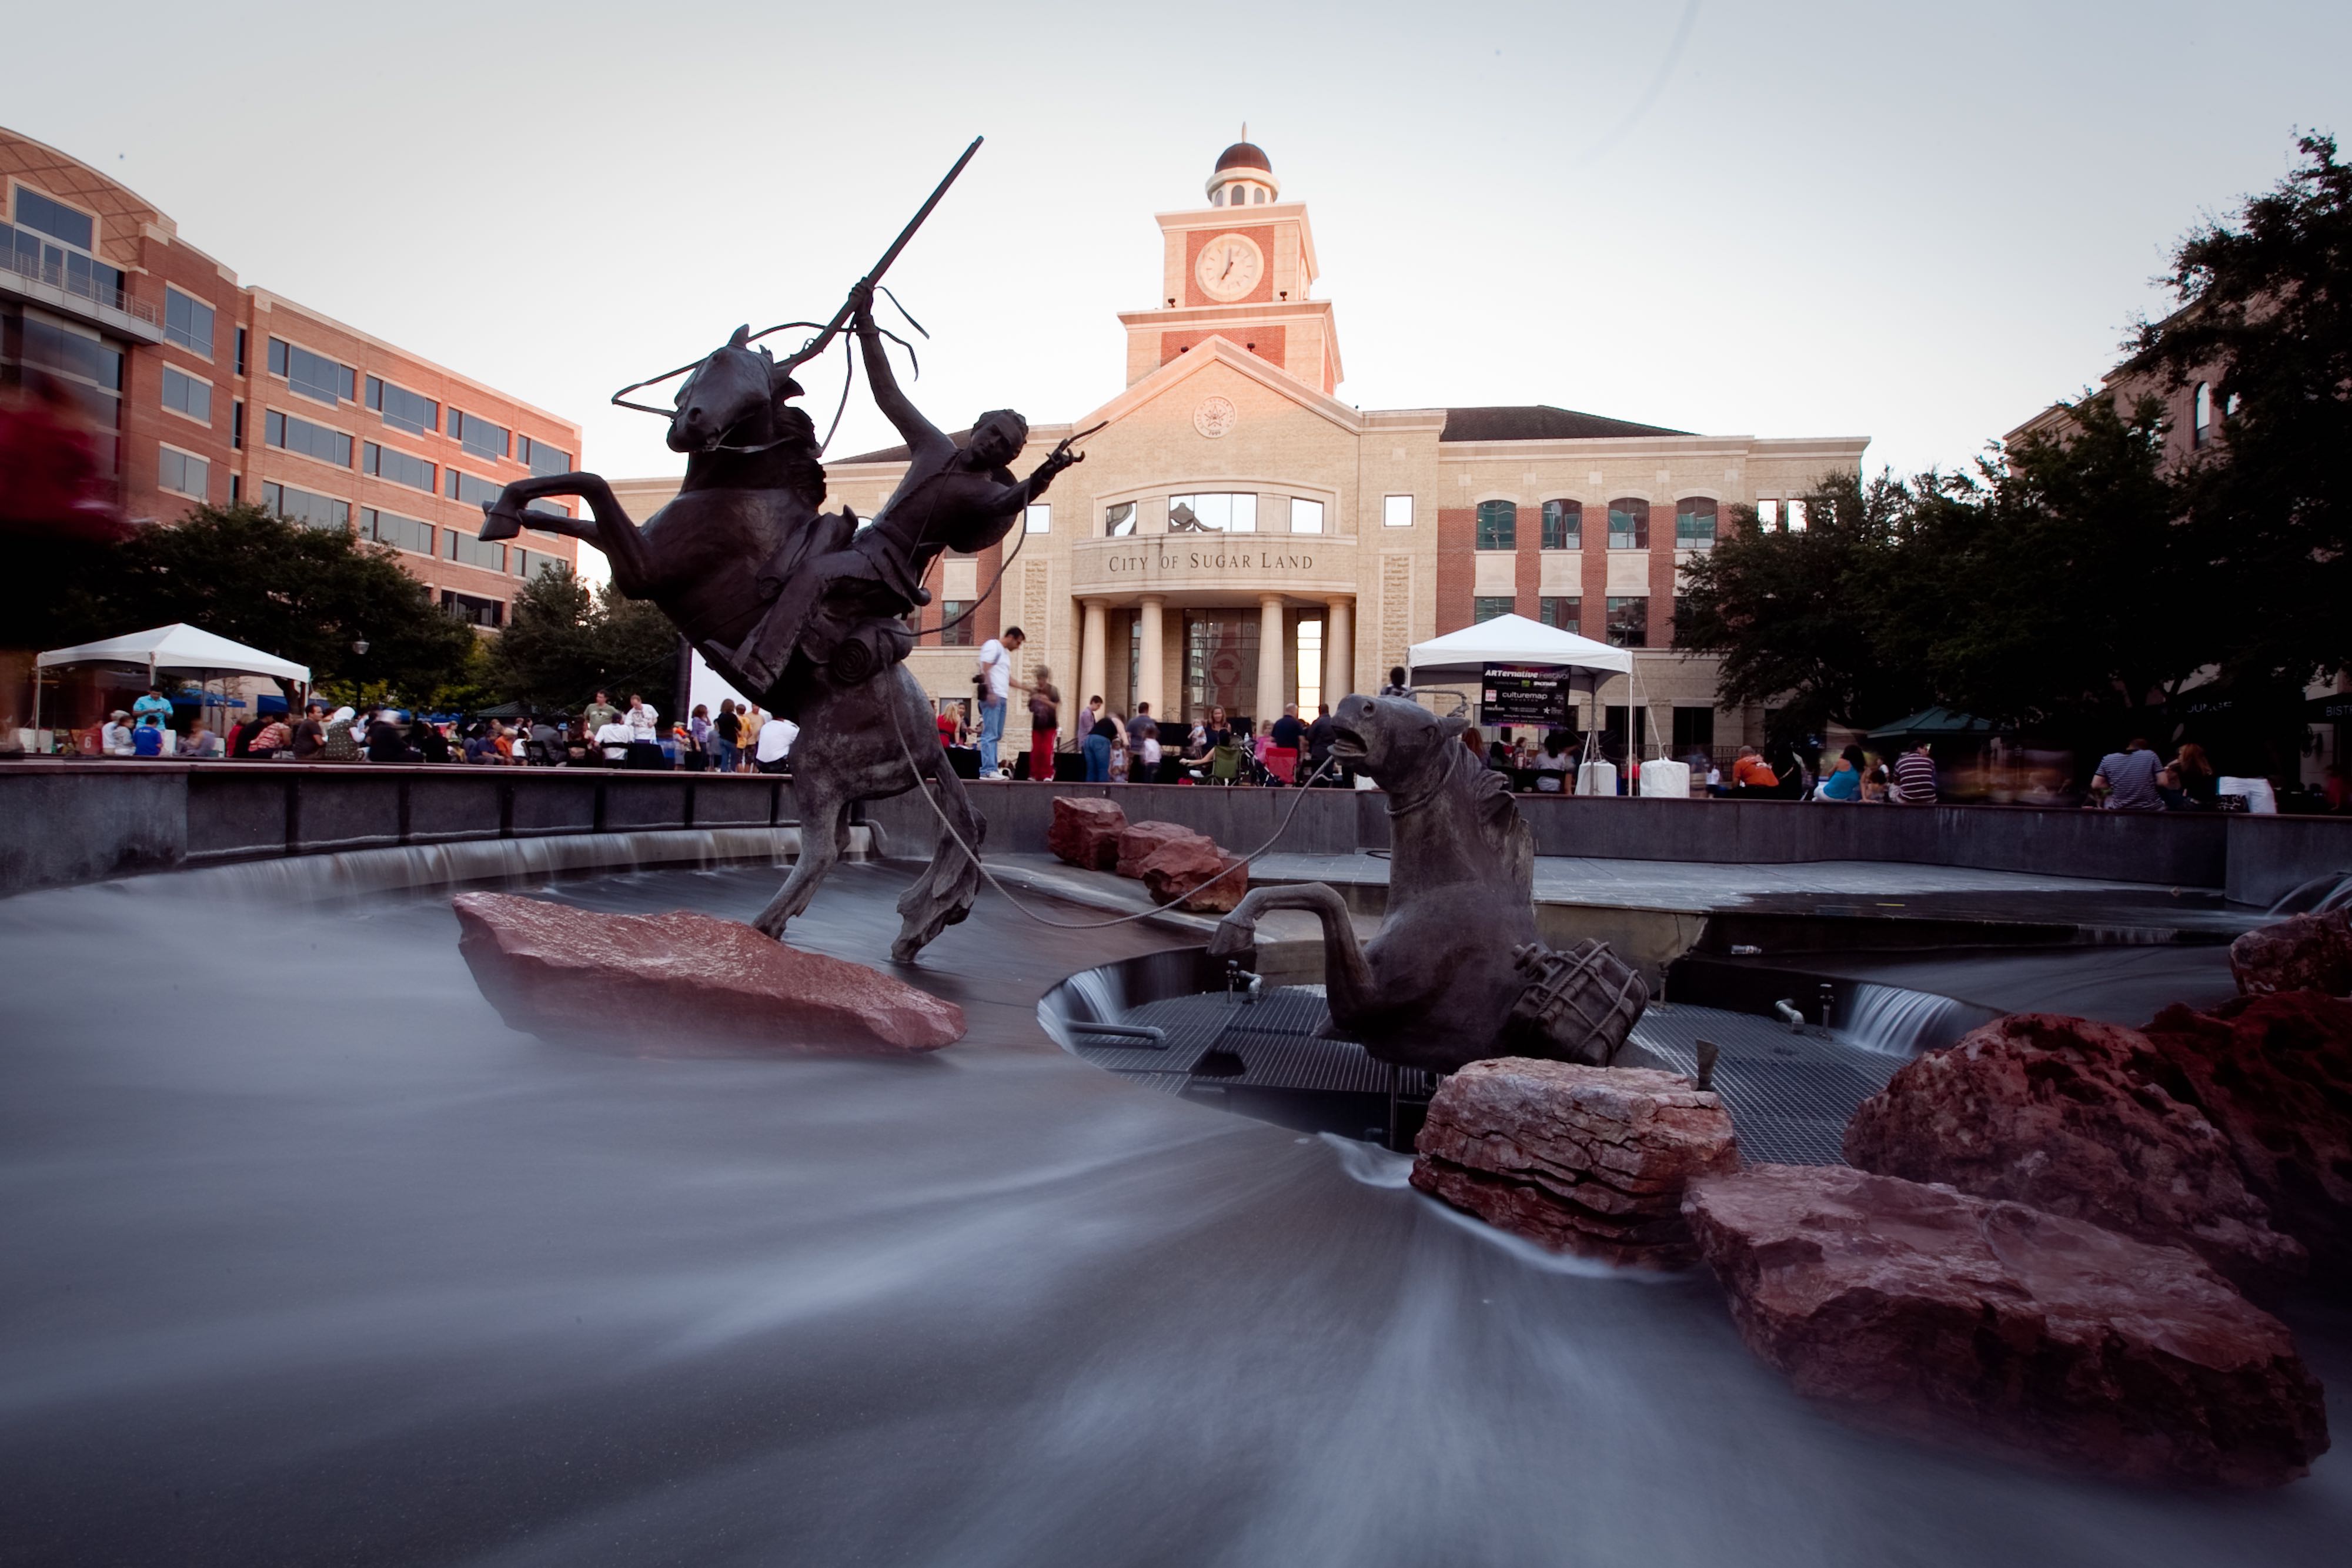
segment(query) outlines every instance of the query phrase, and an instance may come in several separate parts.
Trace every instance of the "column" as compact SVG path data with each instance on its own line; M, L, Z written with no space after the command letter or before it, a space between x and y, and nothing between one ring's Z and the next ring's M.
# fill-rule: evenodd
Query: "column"
M1278 594L1261 595L1261 629L1255 733L1262 735L1283 712L1286 685L1285 660L1296 658L1286 637L1283 598Z
M1139 703L1146 702L1165 730L1170 722L1163 687L1163 595L1145 595L1139 601L1139 642L1136 696Z
M1089 599L1083 602L1083 622L1077 685L1066 693L1065 715L1083 716L1088 697L1103 694L1107 666L1105 658L1106 607L1102 601ZM1065 722L1075 722L1074 716Z
M1326 609L1324 663L1324 701L1336 708L1339 700L1353 690L1354 664L1352 649L1352 599L1335 598L1328 601Z

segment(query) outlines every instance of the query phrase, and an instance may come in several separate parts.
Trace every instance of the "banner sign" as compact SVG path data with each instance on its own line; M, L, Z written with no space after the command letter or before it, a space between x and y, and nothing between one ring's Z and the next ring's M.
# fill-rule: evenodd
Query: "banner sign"
M1565 667L1515 664L1489 664L1482 669L1481 726L1507 725L1567 728L1569 722L1572 672Z

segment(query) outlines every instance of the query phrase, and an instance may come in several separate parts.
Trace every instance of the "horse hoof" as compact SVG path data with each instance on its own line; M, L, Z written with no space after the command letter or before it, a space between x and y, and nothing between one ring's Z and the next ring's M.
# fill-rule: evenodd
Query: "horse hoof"
M903 937L894 942L891 951L891 958L894 963L905 964L913 962L920 951L923 944Z

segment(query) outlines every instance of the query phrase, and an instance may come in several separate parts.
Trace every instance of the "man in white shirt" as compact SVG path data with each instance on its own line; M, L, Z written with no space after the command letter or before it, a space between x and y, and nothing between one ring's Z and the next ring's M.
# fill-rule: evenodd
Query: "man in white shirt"
M998 748L1003 734L1013 682L1011 654L1024 645L1024 632L1017 626L1004 631L1002 640L992 638L981 648L976 680L981 691L982 729L980 743L980 775L983 779L997 776Z
M607 766L620 766L625 761L633 736L630 727L616 716L597 728L593 738Z
M786 772L786 759L799 731L799 727L791 721L772 716L760 729L755 750L755 764L761 772L778 774Z
M624 719L632 739L649 743L658 741L657 710L644 703L640 695L632 693Z
M118 709L112 711L100 734L102 754L110 757L133 755L133 748L131 726L125 722L131 716L127 710Z

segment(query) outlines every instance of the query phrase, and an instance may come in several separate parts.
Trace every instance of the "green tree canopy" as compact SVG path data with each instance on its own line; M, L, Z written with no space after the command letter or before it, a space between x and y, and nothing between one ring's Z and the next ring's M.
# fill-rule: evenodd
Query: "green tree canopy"
M667 702L679 634L654 604L625 598L608 584L596 594L566 566L558 565L536 575L517 593L508 625L491 653L491 681L501 696L541 711L577 711L601 688L622 699L630 689L644 693L658 708Z

